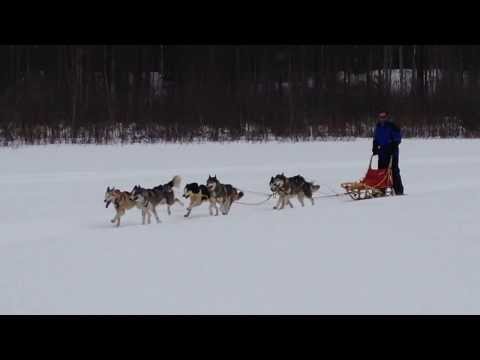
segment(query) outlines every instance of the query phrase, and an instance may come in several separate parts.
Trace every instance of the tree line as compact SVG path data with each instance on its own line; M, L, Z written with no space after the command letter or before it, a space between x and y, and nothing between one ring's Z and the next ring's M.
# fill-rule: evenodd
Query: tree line
M242 139L251 140L281 139L294 140L347 137L370 136L377 112L388 110L401 126L405 136L426 137L478 137L480 133L479 71L480 65L480 46L424 45L19 45L2 45L0 51L0 139L4 145L15 143L93 143L174 141L185 142L201 140L221 141Z

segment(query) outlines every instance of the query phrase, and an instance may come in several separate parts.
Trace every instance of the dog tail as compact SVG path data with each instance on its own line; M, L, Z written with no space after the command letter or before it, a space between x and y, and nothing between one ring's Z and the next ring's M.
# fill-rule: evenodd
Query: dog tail
M312 196L312 184L310 183L304 182L302 188L304 193L307 198L311 198Z
M170 188L175 187L175 188L179 188L182 179L181 178L179 175L175 175L172 180L166 185L170 187Z
M314 185L314 183L312 182L305 182L303 185L303 190L305 194L308 198L311 198L313 193L314 192L318 191L320 189L320 185Z
M233 188L233 193L235 201L236 200L240 200L243 196L243 191L241 191L237 189Z

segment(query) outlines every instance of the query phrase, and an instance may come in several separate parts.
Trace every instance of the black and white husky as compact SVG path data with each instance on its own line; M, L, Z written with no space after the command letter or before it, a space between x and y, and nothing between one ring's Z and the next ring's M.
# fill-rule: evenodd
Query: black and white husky
M303 208L304 204L303 200L305 197L311 200L312 205L314 205L313 192L320 190L320 185L314 185L313 182L307 182L300 174L292 177L287 177L283 174L278 174L274 177L271 177L270 184L270 188L272 192L279 195L279 199L277 205L272 208L277 209L283 209L287 203L292 208L294 208L289 198L296 196Z
M139 185L134 186L131 192L131 200L135 201L137 205L142 211L142 224L145 224L145 218L147 215L147 223L150 224L151 212L153 213L156 219L157 223L161 222L156 211L156 207L161 204L166 204L168 214L171 215L170 207L176 202L183 206L183 203L177 198L175 196L173 189L175 187L179 187L181 180L180 176L177 175L169 182L163 185L159 185L151 189L144 188Z
M216 211L215 217L218 215L218 209L216 203L220 204L220 210L224 216L229 213L231 206L233 202L242 198L244 194L231 185L229 184L224 184L220 183L216 176L212 177L209 174L206 184L210 194L210 214L213 215L211 210L214 208Z
M207 187L208 186L202 185L197 184L199 183L190 183L185 186L184 191L183 198L190 198L190 203L187 209L187 213L183 216L188 217L193 209L191 208L201 205L201 204L210 200L210 192ZM212 211L209 207L210 215L212 215Z

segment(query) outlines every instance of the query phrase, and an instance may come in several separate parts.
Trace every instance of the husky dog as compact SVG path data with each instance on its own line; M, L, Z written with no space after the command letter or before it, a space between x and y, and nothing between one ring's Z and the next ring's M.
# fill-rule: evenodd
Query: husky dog
M157 223L161 222L156 211L156 206L162 202L166 201L165 194L163 191L142 188L140 185L135 185L131 192L130 199L135 202L138 207L142 210L142 224L145 224L146 217L148 218L146 223L151 224L151 213L152 211L156 219Z
M115 207L116 213L115 217L110 221L113 223L117 222L116 226L119 227L120 225L120 218L124 215L126 211L136 206L137 205L135 201L131 200L131 193L125 191L121 191L112 187L111 190L108 186L105 193L105 197L104 201L106 205L106 209L113 201Z
M207 180L206 185L210 193L210 214L213 215L211 209L215 208L216 212L215 216L218 216L218 209L216 203L220 203L220 209L223 215L227 215L229 213L232 203L236 200L238 200L244 196L243 192L239 191L230 184L224 184L220 183L216 176L212 177L211 178L210 174Z
M171 181L163 185L160 185L154 188L155 189L164 190L166 193L166 200L167 201L160 203L163 204L166 202L167 206L167 211L168 215L171 215L171 212L170 207L176 202L177 202L182 206L184 206L183 202L179 199L175 197L174 193L173 188L179 188L181 181L181 177L177 175L176 174Z
M151 189L146 189L137 184L133 189L132 188L130 199L136 202L137 206L142 210L142 224L145 224L145 218L147 215L147 223L150 224L151 214L152 211L156 219L157 223L161 222L156 211L156 207L160 204L167 204L167 211L170 216L171 212L170 207L176 202L179 202L183 207L183 203L179 199L174 196L173 187L178 187L181 181L180 176L175 176L171 181L163 185L159 185Z
M296 196L302 207L304 206L304 197L310 198L312 205L314 205L314 200L312 196L312 193L320 189L320 185L314 185L313 182L307 182L300 174L293 177L286 177L283 173L275 176L276 177L271 177L270 184L270 188L273 193L277 193L279 196L278 204L272 208L275 209L283 209L286 203L292 208L294 208L289 198Z
M192 208L198 206L207 201L209 201L210 197L210 193L206 185L200 185L197 183L190 183L185 186L184 191L183 198L190 198L190 203L187 209L187 213L183 216L187 217L190 215ZM212 216L212 211L209 206L210 213Z

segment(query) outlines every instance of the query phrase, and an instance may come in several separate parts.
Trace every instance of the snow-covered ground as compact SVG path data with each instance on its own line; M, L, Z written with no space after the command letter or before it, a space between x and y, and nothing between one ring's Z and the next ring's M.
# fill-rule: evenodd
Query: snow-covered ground
M354 202L346 198L323 198L302 208L294 199L294 209L272 211L273 200L259 206L234 205L229 216L209 217L207 204L194 209L190 219L183 218L185 210L176 204L170 217L162 206L159 212L162 223L142 226L140 212L135 208L128 212L120 229L108 222L115 215L112 207L106 209L103 202L104 192L108 185L130 190L135 183L148 187L167 182L177 173L183 177L180 195L186 182L204 182L210 173L244 190L267 192L269 177L282 171L291 176L299 173L322 185L321 192L340 191L339 183L359 179L365 172L371 149L370 140L347 142L319 142L303 143L94 146L59 145L0 149L0 193L3 205L0 209L0 313L5 314L462 314L480 314L480 237L479 228L480 140L405 140L401 146L401 168L407 196ZM248 192L242 202L259 202L263 197Z

